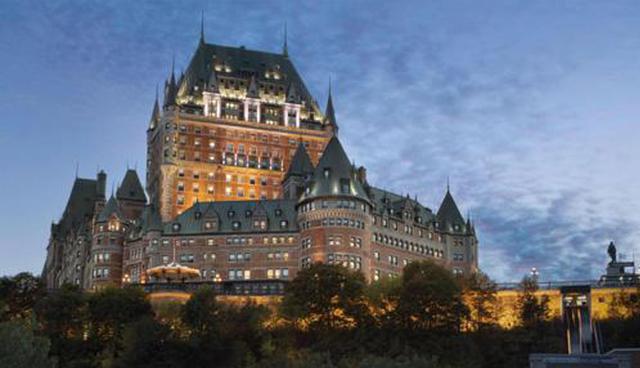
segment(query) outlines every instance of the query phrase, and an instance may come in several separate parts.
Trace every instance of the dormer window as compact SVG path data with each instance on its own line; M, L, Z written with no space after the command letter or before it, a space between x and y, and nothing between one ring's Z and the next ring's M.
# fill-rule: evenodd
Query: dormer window
M200 219L202 217L202 213L200 211L196 211L194 214L195 219Z
M174 223L172 226L172 228L173 232L177 232L180 231L181 226L180 223Z
M228 211L228 216L229 218L233 218L235 215L235 211L231 210Z
M277 216L281 216L282 214L282 210L280 209L276 209L275 211L275 215Z
M280 227L282 228L286 228L288 225L288 221L286 220L282 220L280 223Z
M206 223L205 221L205 229L211 229L213 226L212 222L207 221Z
M233 229L236 230L240 229L241 225L242 224L238 221L233 221L232 224Z
M251 217L252 215L252 211L250 210L246 210L245 212L245 216L247 217Z
M325 178L329 178L330 174L330 170L329 168L325 168L323 172Z
M349 181L348 179L340 179L340 191L342 194L346 194L350 192L350 188Z

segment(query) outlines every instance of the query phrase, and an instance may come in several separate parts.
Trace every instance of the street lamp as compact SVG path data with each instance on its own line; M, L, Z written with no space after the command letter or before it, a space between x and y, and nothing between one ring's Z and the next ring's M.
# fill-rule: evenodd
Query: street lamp
M538 281L539 273L539 272L536 267L532 267L530 273L531 276L533 280Z

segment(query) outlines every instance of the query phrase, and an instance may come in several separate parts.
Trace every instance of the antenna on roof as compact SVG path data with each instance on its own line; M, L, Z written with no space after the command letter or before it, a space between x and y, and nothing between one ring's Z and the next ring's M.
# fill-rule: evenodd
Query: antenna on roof
M288 55L288 49L287 30L287 23L285 20L284 25L284 39L283 50L283 54L286 58Z
M448 174L447 176L447 192L451 191L450 190L450 178Z
M79 162L77 161L76 160L75 176L76 180L78 178L79 166Z

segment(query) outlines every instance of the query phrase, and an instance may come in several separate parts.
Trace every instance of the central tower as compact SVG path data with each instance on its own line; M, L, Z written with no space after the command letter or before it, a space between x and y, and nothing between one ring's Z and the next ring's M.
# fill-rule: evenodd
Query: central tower
M151 202L156 205L164 221L170 220L197 202L239 200L274 199L282 197L281 183L299 144L303 144L313 163L317 163L328 141L337 132L332 103L327 103L327 113L322 113L291 61L285 47L282 53L272 53L218 45L207 44L202 34L198 46L185 72L179 76L175 75L173 68L164 88L164 100L161 108L157 97L147 131L147 189Z

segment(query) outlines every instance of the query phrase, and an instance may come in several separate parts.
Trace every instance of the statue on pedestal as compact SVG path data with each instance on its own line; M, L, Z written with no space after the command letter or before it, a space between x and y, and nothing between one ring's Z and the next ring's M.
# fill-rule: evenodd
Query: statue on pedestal
M617 260L617 254L616 248L613 241L611 241L608 247L608 250L607 250L609 257L610 255L611 260L610 264L615 263Z

